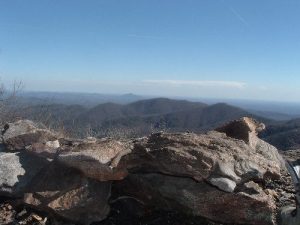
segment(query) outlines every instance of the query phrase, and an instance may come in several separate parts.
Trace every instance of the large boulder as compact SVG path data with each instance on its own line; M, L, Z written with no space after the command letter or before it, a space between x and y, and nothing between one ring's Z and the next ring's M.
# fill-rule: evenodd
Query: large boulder
M50 161L45 157L39 157L39 153L41 152L41 148L34 148L39 150L36 152L32 146L37 145L42 145L49 146L48 149L54 149L53 145L48 145L52 142L56 141L58 136L54 133L46 129L40 125L38 125L28 120L20 120L13 123L9 123L4 126L2 133L0 157L0 191L1 195L12 196L10 197L22 196L24 192L32 188L28 185L34 177L45 167L49 165Z
M3 131L2 132L2 139L3 143L6 148L6 150L14 151L18 151L22 150L31 145L35 143L45 143L49 141L53 141L57 140L58 136L58 135L50 131L41 125L39 125L31 121L27 120L20 120L13 123L7 123L4 127Z
M165 133L160 133L152 135L148 138L139 140L135 143L135 147L130 155L123 157L129 171L137 171L152 172L181 177L189 177L197 181L206 181L220 188L230 186L231 188L223 188L224 192L230 189L233 193L234 182L237 185L242 184L251 180L260 180L268 178L280 178L282 166L279 155L276 149L266 144L265 148L255 148L243 141L226 136L226 134L213 131L206 134L180 133L175 134Z
M70 167L66 167L58 163L56 159L59 152L64 150L60 142L67 145L71 143L75 146L79 142L81 143L86 141L82 141L59 139L58 135L33 122L25 120L21 120L14 123L6 124L2 133L3 149L0 153L0 195L5 196L23 198L24 203L39 210L54 214L71 221L82 224L90 224L93 222L102 220L106 217L110 210L108 203L108 199L110 195L111 182L101 182L87 178L83 173ZM102 154L101 157L106 158L106 154Z
M176 176L189 177L198 181L204 180L224 190L233 192L235 186L249 180L256 180L271 177L279 177L282 166L279 155L276 149L263 141L263 145L258 145L254 147L243 141L226 136L226 134L217 132L210 132L207 134L179 133L175 134L161 133L154 134L147 138L138 139L134 141L133 146L130 141L125 142L108 139L89 141L85 140L73 142L61 146L57 159L58 161L67 166L78 169L86 176L100 181L113 180L120 180L126 178L128 171L139 172L157 172Z

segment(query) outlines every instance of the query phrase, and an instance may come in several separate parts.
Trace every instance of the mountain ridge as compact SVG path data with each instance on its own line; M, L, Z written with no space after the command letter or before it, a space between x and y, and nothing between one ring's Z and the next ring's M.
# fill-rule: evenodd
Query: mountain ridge
M88 130L94 135L99 136L106 136L110 134L141 136L160 130L177 131L184 131L201 132L212 129L221 124L245 116L250 116L259 119L264 122L270 121L265 118L257 116L238 107L230 105L226 103L219 103L210 105L200 102L193 102L185 100L177 100L165 98L152 98L138 101L124 105L110 102L98 104L95 107L89 108L82 106L49 105L45 106L45 111L41 110L42 106L30 106L31 112L25 116L29 119L35 119L36 114L37 115L52 117L56 120L51 123L62 123L54 125L57 127L63 127L69 132L81 132L80 137ZM27 110L19 110L22 112Z

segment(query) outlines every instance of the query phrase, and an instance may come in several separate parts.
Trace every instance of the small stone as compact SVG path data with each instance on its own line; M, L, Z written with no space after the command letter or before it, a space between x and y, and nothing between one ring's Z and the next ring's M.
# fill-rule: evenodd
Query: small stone
M226 192L230 192L229 193L233 192L236 186L236 183L233 181L227 178L211 178L210 181L211 184L218 187L220 189Z
M55 149L60 147L60 144L58 140L54 140L56 141L48 141L46 142L46 146L50 148L55 148Z
M97 141L98 140L94 137L88 137L84 140L88 143L96 143Z
M32 218L33 218L38 221L42 221L43 220L42 217L41 217L36 214L32 214Z
M24 209L16 215L18 216L16 217L21 217L25 215L27 212L27 211L28 210Z

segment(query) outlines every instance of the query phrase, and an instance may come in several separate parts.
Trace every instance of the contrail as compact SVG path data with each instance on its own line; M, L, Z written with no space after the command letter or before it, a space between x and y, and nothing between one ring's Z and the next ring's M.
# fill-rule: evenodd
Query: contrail
M246 26L250 26L249 25L247 21L244 17L239 14L237 10L228 4L223 0L220 0L221 4L225 4L223 5L228 8L228 9L242 24Z
M230 11L231 11L234 16L236 16L237 19L242 23L247 26L249 25L247 21L245 21L247 20L243 18L245 17L243 17L232 7L228 7Z
M126 35L129 37L135 38L148 39L160 40L158 39L165 39L165 37L158 36L144 35L130 34Z

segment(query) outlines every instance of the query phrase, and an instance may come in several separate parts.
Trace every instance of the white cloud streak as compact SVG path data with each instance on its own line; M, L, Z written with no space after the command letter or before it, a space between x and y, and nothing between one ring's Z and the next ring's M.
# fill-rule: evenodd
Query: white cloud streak
M207 80L144 80L143 82L151 84L167 85L180 86L190 86L209 87L215 87L230 88L241 89L245 88L246 84L247 83L236 81L225 81L215 80L211 81Z

